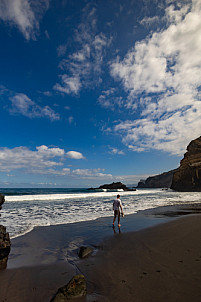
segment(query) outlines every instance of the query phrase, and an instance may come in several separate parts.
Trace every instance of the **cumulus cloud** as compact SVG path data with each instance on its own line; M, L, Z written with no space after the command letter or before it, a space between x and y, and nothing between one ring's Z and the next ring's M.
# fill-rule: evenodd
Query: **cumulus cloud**
M41 155L47 157L58 157L56 156L60 157L63 156L65 152L64 153L64 149L57 148L53 147L55 148L50 148L44 145L43 145L36 147L37 150L39 155Z
M83 22L77 27L75 31L74 38L75 46L77 46L77 50L69 55L61 61L59 66L64 72L61 76L60 74L61 83L55 83L54 89L60 92L68 94L72 94L77 95L82 88L94 85L96 85L101 81L100 78L102 66L105 50L110 44L110 40L102 33L98 33L96 26L97 21L96 16L96 9L87 4L83 12ZM58 56L63 56L66 51L65 45L58 46Z
M111 179L113 176L110 174L103 173L104 171L104 169L100 169L101 168L97 169L78 169L72 170L71 174L72 176L81 178L86 179L91 179L98 178L102 179L102 178L106 179L107 178Z
M192 4L175 7L172 3L166 10L167 28L160 31L155 32L144 40L136 43L134 47L129 51L123 60L118 59L111 64L111 74L116 80L120 81L128 95L127 101L128 107L136 106L141 113L140 119L134 120L122 121L116 125L115 131L122 133L123 137L123 142L132 149L138 151L145 151L151 149L167 151L173 154L182 154L190 140L200 135L201 123L201 104L200 100L201 72L201 0L192 0Z
M59 120L60 118L59 114L57 113L52 109L48 106L42 107L38 105L33 101L26 95L22 93L18 93L10 97L10 100L12 104L12 106L9 110L11 114L21 114L25 116L30 118L45 117L53 121L55 120Z
M16 26L19 30L24 36L27 40L36 38L36 34L39 29L39 21L49 6L49 0L34 0L36 1L28 0L1 0L0 5L0 18L4 21L8 23L12 26Z
M38 171L38 173L45 170L45 169L63 165L60 161L51 160L56 157L61 158L65 153L63 149L57 148L50 148L44 145L41 146L37 147L35 152L23 146L10 149L6 147L0 148L0 171L9 171L19 169L24 169L30 172L33 171Z
M54 168L60 167L60 168L64 165L64 161L66 158L81 159L85 159L82 153L74 151L65 152L65 150L57 147L49 147L45 145L36 146L36 150L30 150L29 148L21 146L9 149L10 148L4 147L0 148L0 171L4 172L19 169L23 169L30 173L43 174L67 175L71 172L70 169L65 167L59 170Z
M82 153L75 151L70 151L66 153L66 155L68 158L75 159L84 159L85 158Z
M0 150L0 172L4 172L7 176L11 176L10 172L17 171L23 171L23 173L42 175L50 176L55 177L71 177L75 179L107 179L111 179L113 175L104 173L104 169L96 168L98 169L73 169L64 166L64 162L66 159L66 154L68 158L79 159L84 159L84 156L79 152L73 151L65 152L65 150L57 147L49 147L45 145L36 146L36 150L30 150L29 148L21 146L13 148L1 147Z

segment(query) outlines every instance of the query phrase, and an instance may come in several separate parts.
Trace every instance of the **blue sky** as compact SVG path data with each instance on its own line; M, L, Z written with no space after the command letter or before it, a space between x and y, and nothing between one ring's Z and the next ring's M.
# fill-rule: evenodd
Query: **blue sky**
M139 180L177 167L190 141L201 135L201 102L200 98L201 74L201 0L188 1L152 0L115 1L43 0L0 0L0 89L1 107L0 111L1 135L0 158L0 187L84 187L95 186L116 181L121 181L127 184L136 184Z

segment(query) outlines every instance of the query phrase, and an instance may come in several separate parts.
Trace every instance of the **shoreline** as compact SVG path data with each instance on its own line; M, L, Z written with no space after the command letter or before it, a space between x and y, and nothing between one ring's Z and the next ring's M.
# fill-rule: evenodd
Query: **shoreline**
M160 212L161 214L161 218L164 218L165 216L170 217L174 217L182 215L189 214L193 213L193 211L201 213L201 201L199 202L198 203L197 201L193 203L179 204L159 206L152 208L145 209L141 210L139 210L135 213L127 214L126 217L130 217L142 214L143 216L147 215L151 216L160 217ZM105 219L112 219L113 216L111 215L112 216L100 217L94 219L86 220L75 222L71 222L64 224L64 223L48 225L38 226L34 226L29 230L28 230L23 233L13 236L15 237L9 237L12 241L23 236L25 236L36 229L39 228L57 227L65 225L69 225L82 224L90 222L94 222L98 220ZM183 207L184 211L182 213L182 209ZM178 214L176 210L176 208L178 210ZM188 208L189 212L187 210Z
M34 199L35 196L31 195L9 196L13 199L17 198L16 201L5 202L4 208L2 210L2 221L5 227L7 225L7 232L9 232L12 239L16 238L31 231L35 226L47 226L64 224L69 223L74 223L82 221L90 221L100 217L110 217L112 214L112 202L115 197L115 195L110 199L108 192L101 194L101 199L97 198L88 198L86 203L84 198L77 199L73 198L67 199L55 200L55 195L48 195L48 198L43 198L39 201ZM185 204L193 202L200 203L200 193L191 193L187 194L157 189L142 189L134 192L133 191L131 196L124 196L123 201L123 206L125 206L125 215L136 213L139 211L163 206L177 204L181 202ZM78 194L73 194L74 198ZM109 194L114 194L110 192Z
M115 238L121 238L138 234L154 229L159 229L164 226L179 221L178 217L181 215L201 213L201 204L195 204L161 207L149 210L140 211L136 214L129 215L122 219L122 225L119 237L119 228L115 228L116 234L112 227L112 217L101 218L91 221L44 227L36 227L33 231L12 240L12 244L11 253L9 257L7 269L0 272L1 295L0 302L6 301L5 299L10 302L15 301L25 302L29 301L40 302L50 301L51 297L55 294L58 288L68 283L72 276L80 272L86 273L87 281L91 285L90 277L93 284L95 278L91 274L90 270L92 266L96 267L100 261L102 253L102 248L108 241L119 240ZM88 245L94 247L94 254L90 257L86 259L80 260L77 255L78 248L83 245ZM94 295L93 290L89 288L89 296L82 301L90 301L90 297ZM95 301L99 301L99 299L95 289ZM9 289L10 293L2 291L4 287ZM24 294L23 297L19 294L22 290ZM19 284L25 278L26 282ZM30 289L33 295L30 298ZM101 301L104 301L101 295ZM193 217L197 215L189 215Z
M120 231L117 225L117 220L115 224L115 230L113 229L112 224L113 216L101 217L94 220L83 221L71 223L45 226L37 226L27 233L11 239L12 245L11 251L8 262L7 269L24 266L31 266L45 263L48 262L42 259L47 257L46 252L48 253L49 262L53 263L55 261L64 259L67 260L72 258L77 259L77 253L75 253L81 245L85 245L100 246L101 242L112 236L116 233L121 233L134 232L167 222L167 221L177 219L180 215L191 214L201 211L201 203L191 204L164 206L139 211L136 213L127 215L123 218L121 218L121 226ZM69 253L68 257L62 257L62 253L65 253L65 251ZM30 250L32 250L31 257L24 257L24 255L30 254ZM55 255L56 251L60 251L56 257ZM35 242L37 242L38 246L35 246ZM44 250L44 253L40 252Z
M121 218L121 226L120 230L115 224L115 228L112 228L112 222L113 216L103 218L103 217L92 220L80 222L47 226L38 226L26 234L13 238L11 241L12 246L7 265L7 269L18 268L25 266L30 266L48 264L58 261L72 261L77 260L77 251L81 245L90 245L95 248L95 254L102 241L107 240L108 237L111 237L117 233L121 233L134 232L138 231L168 222L170 220L174 220L181 216L191 214L201 213L201 203L197 204L185 204L169 206L165 206L139 211L134 214L130 214L123 218Z
M77 251L81 245L92 245L95 249L100 246L101 242L115 234L115 231L122 233L141 230L141 229L151 227L151 226L163 223L170 219L174 219L175 218L161 217L156 218L155 215L149 214L144 215L142 211L138 213L128 215L121 220L121 226L120 231L116 224L113 230L112 224L113 216L102 218L98 218L94 220L65 224L46 226L37 226L31 231L21 236L11 239L12 245L7 265L7 269L24 267L25 266L34 266L40 264L53 263L56 261L73 261L77 259Z

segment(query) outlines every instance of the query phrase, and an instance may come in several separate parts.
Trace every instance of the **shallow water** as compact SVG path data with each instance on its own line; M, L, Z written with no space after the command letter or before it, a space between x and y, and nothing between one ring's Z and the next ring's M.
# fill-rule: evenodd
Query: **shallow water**
M5 203L2 210L0 219L1 223L6 226L11 238L27 233L36 226L44 226L64 224L77 222L94 220L101 217L107 217L113 215L112 206L113 200L116 196L117 192L91 192L84 189L5 189L0 191L5 194ZM169 190L153 189L139 189L136 191L120 192L125 215L136 213L140 210L155 208L163 206L182 204L197 203L201 202L201 192L180 193Z

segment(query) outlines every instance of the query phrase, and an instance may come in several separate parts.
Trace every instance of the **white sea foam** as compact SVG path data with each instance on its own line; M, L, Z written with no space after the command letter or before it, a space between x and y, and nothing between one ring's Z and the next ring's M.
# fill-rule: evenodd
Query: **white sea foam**
M117 193L113 192L91 192L87 193L52 194L30 195L23 195L7 196L2 210L1 223L6 226L12 238L23 234L30 231L36 226L43 226L63 224L84 221L93 220L100 217L104 217L113 215L112 208L113 200L116 196ZM124 192L120 192L125 215L135 213L140 210L144 210L161 206L172 205L182 203L201 202L201 193L179 193L171 191L172 190L164 191L157 189L150 189L146 190L141 190Z
M50 194L30 195L24 195L10 196L6 196L5 199L8 202L14 202L19 201L17 202L26 201L43 201L48 200L46 201L55 200L74 199L90 198L95 197L101 197L99 198L107 197L111 197L116 195L116 193L115 192L107 191L107 189L103 189L103 191L102 192L82 193L76 193L70 194L72 193L66 194ZM138 194L138 191L128 191L124 192L124 191L117 190L117 192L121 192L121 196L128 195Z

